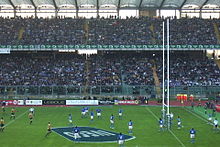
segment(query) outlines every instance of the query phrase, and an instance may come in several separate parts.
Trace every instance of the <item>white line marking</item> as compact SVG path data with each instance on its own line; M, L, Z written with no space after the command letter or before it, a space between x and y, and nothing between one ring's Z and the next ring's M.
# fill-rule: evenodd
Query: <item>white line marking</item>
M185 146L181 140L170 130L169 131L181 145L182 147L186 147ZM146 107L145 107L147 111L151 113L158 121L159 119L151 110Z
M5 127L8 126L14 122L15 122L15 120L19 119L21 117L26 113L28 112L28 110L24 112L17 117L13 120L12 120L5 125Z
M207 120L197 114L192 112L186 108L184 108L184 109L192 114L198 118L206 122L209 122Z

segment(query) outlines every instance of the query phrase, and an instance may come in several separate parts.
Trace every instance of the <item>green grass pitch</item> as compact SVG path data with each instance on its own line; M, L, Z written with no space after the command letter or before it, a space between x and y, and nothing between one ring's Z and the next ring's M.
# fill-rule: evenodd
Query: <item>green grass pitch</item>
M29 125L28 112L29 107L17 107L16 120L10 120L10 107L6 107L6 114L0 113L0 117L4 116L6 127L4 132L0 132L0 146L3 147L75 147L117 147L118 143L75 143L64 138L53 132L46 138L44 137L46 133L48 120L51 122L53 127L68 127L68 114L72 112L74 125L94 127L115 132L121 132L128 135L128 122L131 118L134 124L133 135L137 138L125 142L125 147L182 147L198 147L219 146L219 141L220 133L213 131L213 126L207 124L206 120L203 116L203 108L196 108L197 110L193 112L189 109L181 107L171 107L171 112L174 113L174 119L171 131L159 132L158 118L161 116L161 107L146 106L92 106L89 108L94 110L98 107L102 109L102 120L98 120L96 115L93 123L90 123L89 118L81 118L81 106L74 106L72 107L35 107L35 117L32 125ZM193 127L197 131L195 144L190 144L189 131ZM109 118L111 114L115 114L115 129L111 130L109 127ZM179 130L177 128L177 123L176 119L178 115L181 116L183 128ZM121 107L124 111L122 120L118 119L118 108Z

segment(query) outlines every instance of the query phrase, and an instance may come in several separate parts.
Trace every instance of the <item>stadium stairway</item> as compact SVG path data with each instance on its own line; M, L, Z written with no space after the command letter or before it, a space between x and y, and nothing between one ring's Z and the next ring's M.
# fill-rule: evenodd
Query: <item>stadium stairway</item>
M217 40L218 44L220 44L220 35L219 28L218 24L213 22L214 30Z
M152 61L153 65L152 63L152 69L154 81L156 88L157 98L160 98L161 97L161 93L160 82L157 72L157 70L156 65L154 60Z
M156 39L155 38L156 34L155 36L154 25L152 23L149 27L149 28L152 33L152 37L151 38L152 44L156 44Z
M215 62L218 66L220 70L220 60L215 60Z
M22 40L23 34L25 31L23 27L21 27L18 32L18 39L20 42L21 38Z
M88 44L89 32L89 23L90 22L86 21L83 26L84 34L84 44Z

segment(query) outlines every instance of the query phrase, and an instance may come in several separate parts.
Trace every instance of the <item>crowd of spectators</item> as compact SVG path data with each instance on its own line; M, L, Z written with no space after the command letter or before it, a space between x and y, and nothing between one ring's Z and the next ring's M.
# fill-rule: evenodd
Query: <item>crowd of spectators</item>
M158 44L162 44L162 23L163 19L159 18L151 18L147 17L135 18L133 17L125 19L111 18L101 18L85 19L81 18L77 19L64 18L64 19L55 18L51 19L33 18L20 18L19 17L10 19L6 18L0 18L0 32L1 30L0 39L0 45L80 45L84 44L97 45L137 45ZM172 19L170 22L170 43L176 45L184 45L213 44L217 44L217 38L215 33L213 24L217 20L211 20L195 18L191 19L181 18L183 19Z
M0 62L1 62L0 69L0 85L4 85L8 86L13 85L31 85L38 86L53 85L57 86L61 85L90 86L117 86L130 85L134 86L149 85L155 85L152 67L156 64L157 74L161 82L162 80L162 57L159 53L156 57L152 57L150 52L112 52L89 56L87 60L84 55L72 54L61 54L41 56L34 56L26 53L19 55L14 54L10 55L1 55ZM192 56L189 54L180 54L172 53L170 59L170 86L199 86L220 85L220 71L217 65L212 60L208 60L204 55Z
M55 85L80 85L78 86L84 85L85 81L84 76L85 60L80 56L68 57L49 57L47 56L46 58L42 57L38 58L39 57L31 57L31 56L27 54L24 55L20 56L1 56L0 61L1 62L0 69L0 85L4 85L8 86L15 85L32 85L36 86Z
M220 84L220 79L219 74L220 76L220 71L217 65L218 64L215 64L213 60L209 60L204 56L200 56L196 57L194 56L190 56L190 54L182 54L180 55L172 54L170 60L170 85L173 86L208 86L215 85L219 86ZM157 58L158 62L157 61L158 67L158 74L161 81L162 81L162 59Z

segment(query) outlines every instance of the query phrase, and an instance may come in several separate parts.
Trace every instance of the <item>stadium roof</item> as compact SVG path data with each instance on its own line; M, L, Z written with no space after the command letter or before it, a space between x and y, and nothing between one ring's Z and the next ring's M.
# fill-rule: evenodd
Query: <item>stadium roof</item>
M0 0L0 6L9 5L15 8L15 7L23 5L30 5L34 7L38 7L44 5L50 5L56 8L67 6L78 8L90 7L93 8L108 8L112 7L119 8L150 8L165 9L169 8L170 9L178 9L183 8L183 6L191 5L195 5L199 8L201 8L206 5L216 5L216 7L220 7L220 0Z

